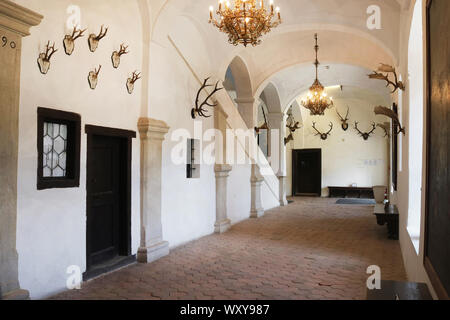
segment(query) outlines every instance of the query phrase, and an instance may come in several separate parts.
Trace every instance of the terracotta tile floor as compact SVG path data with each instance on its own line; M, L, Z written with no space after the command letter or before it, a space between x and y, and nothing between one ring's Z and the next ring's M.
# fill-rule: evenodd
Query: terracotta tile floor
M82 289L63 293L52 299L329 299L365 299L366 268L370 265L381 266L382 280L406 280L399 243L388 239L386 228L377 225L370 206L348 205L335 205L335 199L296 198L294 204L269 211L261 219L250 219L236 225L227 233L220 235L211 235L172 250L170 255L148 265L136 264L83 284Z

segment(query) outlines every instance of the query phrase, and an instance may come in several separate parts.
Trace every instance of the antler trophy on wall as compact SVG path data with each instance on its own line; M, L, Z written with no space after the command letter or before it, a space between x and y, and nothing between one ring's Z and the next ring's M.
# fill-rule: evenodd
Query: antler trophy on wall
M406 127L402 127L398 116L394 111L388 108L382 106L378 106L374 108L374 111L376 115L382 115L386 116L390 118L394 121L395 125L399 128L398 132L394 132L395 135L398 135L399 133L403 133L404 136L406 132Z
M285 146L286 145L288 145L286 144L292 141L294 141L294 138L292 133L291 131L287 138L284 139Z
M264 108L262 104L261 103L261 107L264 119L264 123L263 125L259 127L255 127L255 133L258 134L259 134L261 130L268 130L270 129L266 116Z
M52 46L50 46L50 42L49 40L46 46L46 51L42 53L40 53L38 58L37 61L40 71L43 74L47 74L48 71L50 67L50 60L54 53L55 53L59 50L55 48L55 44L54 42Z
M104 38L107 34L108 30L108 27L103 30L104 26L102 24L100 32L98 35L92 34L90 34L88 40L89 48L91 52L95 52L98 47L99 43L100 40Z
M134 71L131 77L127 79L127 83L126 84L128 93L131 94L133 93L134 89L135 82L140 79L141 79L141 73L139 73L136 71Z
M347 131L349 127L348 121L350 120L348 116L349 116L349 108L348 106L347 112L345 117L346 118L342 117L337 108L336 109L337 114L339 117L342 123L342 125L341 126L344 131Z
M114 51L112 54L111 58L113 66L116 70L119 66L121 61L121 56L129 53L129 51L127 51L128 47L121 43L119 51Z
M217 82L214 89L200 105L199 101L201 92L208 87L212 87L212 85L207 84L210 78L209 77L204 80L204 82L198 92L196 98L195 102L195 106L191 111L191 115L193 119L196 119L198 115L199 116L207 118L211 117L210 116L206 114L208 110L204 109L207 106L211 107L215 107L219 104L215 103L210 103L209 100L211 98L215 95L214 94L223 89L218 87L219 85L219 81L217 81Z
M63 40L63 44L65 52L67 55L71 55L73 52L75 48L75 40L84 36L83 33L88 29L80 30L82 29L77 29L77 26L74 26L72 33L73 34L66 34Z
M290 133L287 138L284 139L285 145L291 141L293 141L294 140L293 133L295 133L295 131L302 128L303 126L300 125L300 122L296 121L292 113L292 108L288 114L288 117L286 122L286 126L289 130Z
M98 77L102 67L101 64L98 69L99 70L95 69L94 71L90 71L88 77L88 81L91 89L94 90L95 90L98 83Z
M314 130L315 129L316 133L317 131L316 137L318 134L323 141L327 140L328 136L331 135L331 131L333 130L333 124L331 121L329 125L330 126L330 130L328 132L324 133L320 132L316 127L316 123L314 121L312 126Z
M393 87L393 91L390 93L393 93L399 89L403 91L405 90L405 87L402 81L399 81L397 75L395 68L389 65L381 63L377 71L373 71L373 74L368 75L370 79L372 79L383 80L387 82L386 88L390 85L394 86ZM389 72L390 73L393 73L394 77L394 81L389 80ZM381 72L385 72L388 73L386 75Z
M358 122L355 122L355 128L358 132L359 135L363 137L364 140L368 140L368 139L373 133L376 129L376 125L374 122L372 125L373 127L371 131L369 132L363 132L359 130L358 126Z
M377 126L378 127L384 130L385 134L384 137L386 137L390 138L390 124L389 122L385 122L383 123L378 123Z

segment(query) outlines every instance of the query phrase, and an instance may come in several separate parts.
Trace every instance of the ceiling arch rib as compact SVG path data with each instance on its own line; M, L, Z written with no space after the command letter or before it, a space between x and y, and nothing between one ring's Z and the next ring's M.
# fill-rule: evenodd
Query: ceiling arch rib
M336 94L340 95L342 90L348 97L355 94L355 89L359 89L370 94L385 97L389 97L390 93L384 82L371 80L366 76L370 73L369 69L357 66L344 64L329 64L320 66L319 73L319 78L323 85L327 87L332 86L336 88L327 88L327 92L335 98ZM299 65L283 70L275 75L270 79L271 83L275 83L282 93L281 102L283 108L288 108L291 103L299 96L307 92L315 76L315 72L314 67L307 65Z
M252 60L255 66L255 70L259 70L259 73L255 74L253 80L255 84L255 96L258 96L275 75L284 70L296 66L309 66L313 69L312 63L314 59L313 42L313 37L314 31L304 31L293 34L285 34L272 38L261 45L261 51L254 50L251 55ZM319 56L322 65L333 64L344 64L357 66L372 70L376 68L380 62L395 65L392 57L375 43L371 41L353 34L331 31L322 31L319 35L319 43L320 47ZM287 48L284 50L277 50L273 48Z
M262 99L265 103L270 114L271 113L279 113L283 111L282 109L281 100L278 88L277 87L274 83L270 82L265 88L262 93L261 95Z

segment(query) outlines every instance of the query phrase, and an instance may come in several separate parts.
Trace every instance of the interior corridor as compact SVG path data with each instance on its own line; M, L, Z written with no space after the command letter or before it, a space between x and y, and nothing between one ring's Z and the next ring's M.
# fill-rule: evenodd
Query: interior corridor
M221 235L216 234L204 237L173 250L171 254L151 264L136 264L82 284L82 290L67 291L51 299L61 299L224 299L330 299L361 300L366 298L367 266L378 265L381 269L381 280L406 280L399 242L387 239L385 227L379 227L373 214L373 206L363 205L336 205L336 199L326 198L295 198L293 204L268 211L261 219L249 219L233 226L230 231Z

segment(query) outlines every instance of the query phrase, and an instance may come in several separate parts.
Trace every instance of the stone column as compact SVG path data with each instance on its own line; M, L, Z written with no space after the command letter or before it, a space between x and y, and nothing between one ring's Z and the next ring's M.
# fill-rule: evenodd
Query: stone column
M252 164L251 171L252 169L251 176L251 207L250 218L258 218L264 216L264 210L262 206L261 195L263 190L261 190L264 179L260 172L260 169L257 164Z
M287 205L286 193L286 148L284 140L286 133L286 118L285 114L281 113L268 113L268 121L270 125L271 131L271 136L275 139L271 139L272 161L272 165L279 180L279 197L280 205L283 206Z
M160 258L169 254L169 243L163 240L161 214L161 182L162 160L162 143L169 129L165 122L156 120L149 118L140 118L138 122L138 127L141 140L141 233L141 241L137 257L138 262L145 263L150 263Z
M17 208L17 178L18 156L18 138L20 83L22 37L29 35L29 28L39 24L43 17L42 16L12 2L4 0L0 0L0 39L6 39L0 43L0 155L0 274L0 299L29 299L28 291L20 289L18 278L18 256L16 248Z
M252 96L248 98L239 98L235 99L235 100L238 105L238 110L246 124L249 129L253 129L255 127L256 123L256 117L255 110L256 112L255 104L255 100Z
M215 233L225 233L230 227L232 222L228 219L227 200L227 182L232 166L227 164L227 143L226 139L227 121L228 116L221 106L217 105L214 109L214 121L216 132L215 142L216 152L215 176L216 178L216 212Z
M224 233L230 228L231 224L230 220L227 216L227 181L229 173L233 168L229 165L224 164L222 165L215 165L216 187L216 214L215 233Z

